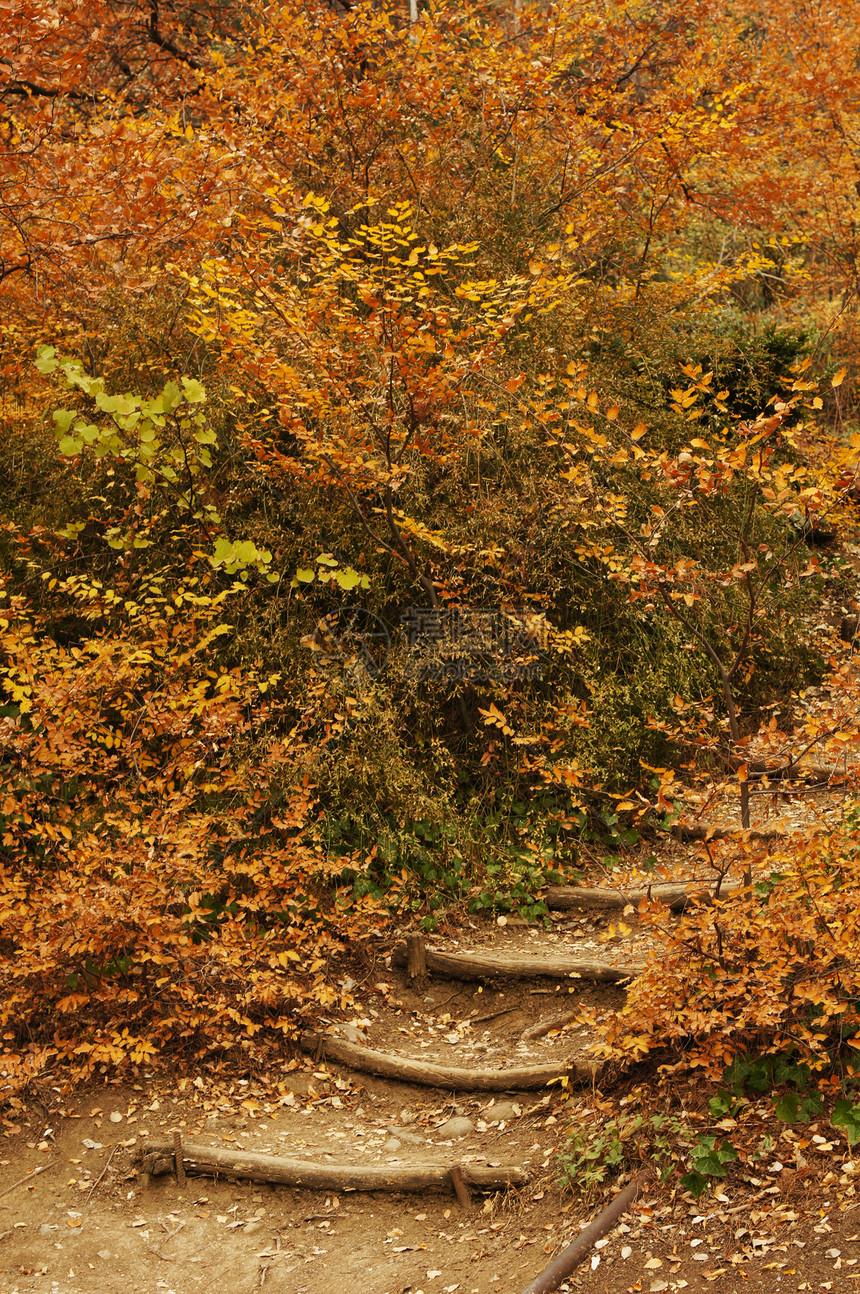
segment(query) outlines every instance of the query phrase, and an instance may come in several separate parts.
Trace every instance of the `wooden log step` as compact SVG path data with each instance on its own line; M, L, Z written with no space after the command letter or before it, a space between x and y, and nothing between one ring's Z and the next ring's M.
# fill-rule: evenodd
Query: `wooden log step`
M674 883L655 883L645 888L616 889L573 886L552 886L548 888L546 897L547 907L556 910L576 910L594 908L622 908L630 904L637 906L643 899L658 901L675 910L684 908L693 897L708 897L714 895L715 884L706 880ZM741 882L724 882L719 889L721 897L744 887Z
M787 833L784 827L776 827L764 829L754 828L745 829L741 827L723 828L705 824L693 826L677 823L667 829L669 834L683 842L690 842L733 839L740 841L765 842L786 838Z
M495 978L574 978L602 982L616 982L633 979L644 967L639 964L617 966L607 963L568 956L542 956L488 953L483 951L462 953L425 948L425 966L429 973L460 980L479 980ZM407 949L402 944L392 952L392 966L405 967L408 962Z
M529 1179L528 1171L516 1165L491 1166L437 1162L424 1162L407 1165L374 1165L320 1164L240 1150L223 1149L192 1142L183 1142L182 1161L186 1173L221 1176L287 1186L321 1190L392 1191L455 1190L452 1171L459 1167L462 1183L480 1190L495 1190L526 1185ZM152 1138L137 1151L136 1161L140 1169L155 1176L173 1173L175 1164L173 1144L171 1140Z
M796 778L823 782L842 781L858 770L855 765L850 765L846 768L842 765L829 766L798 762L793 759L781 765L770 765L762 761L752 761L736 755L722 757L724 763L734 771L746 764L749 777L771 781Z
M392 1053L383 1052L361 1045L351 1043L334 1035L308 1031L301 1035L300 1043L303 1049L321 1059L334 1060L360 1072L411 1083L454 1091L504 1092L538 1089L564 1077L588 1084L598 1077L602 1068L601 1063L581 1060L560 1060L552 1063L497 1070L453 1067L426 1062Z

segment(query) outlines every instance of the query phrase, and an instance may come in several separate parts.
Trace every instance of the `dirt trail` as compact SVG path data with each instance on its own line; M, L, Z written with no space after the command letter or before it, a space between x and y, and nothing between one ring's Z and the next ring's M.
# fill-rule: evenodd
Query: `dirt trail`
M374 1294L481 1294L522 1289L592 1216L583 1200L559 1192L558 1154L564 1147L570 1110L560 1089L489 1097L439 1091L352 1073L332 1063L286 1058L266 1089L201 1073L169 1084L145 1074L137 1086L90 1090L66 1108L57 1090L44 1087L26 1122L8 1125L0 1145L0 1294L126 1294L130 1291L280 1291L284 1294L327 1294L340 1290ZM775 1294L776 1289L850 1290L860 1277L860 1226L848 1153L814 1125L808 1136L818 1155L801 1172L791 1166L790 1146L774 1147L772 1161L699 1204L655 1187L598 1247L568 1286L595 1294L711 1289ZM623 1000L624 986L569 978L471 983L433 978L411 986L405 970L393 968L388 943L376 954L359 1012L350 1021L325 1021L353 1042L457 1067L508 1067L588 1056L592 1036L579 1025L541 1032L540 1023L570 1015L577 1005L608 1014ZM136 1172L132 1158L148 1136L169 1137L176 1129L189 1140L328 1163L409 1164L441 1159L462 1165L516 1163L530 1170L527 1188L474 1198L465 1211L451 1192L410 1195L315 1192L189 1177L183 1191L172 1176L147 1180ZM431 941L445 950L567 955L624 965L644 960L659 937L634 916L598 911L553 914L550 928L531 928L513 918L473 923ZM818 824L831 829L843 816L849 785L834 781L831 786L759 785L753 798L754 825L780 827L776 848ZM860 742L854 734L859 688L841 683L805 699L809 730L835 728L827 758L844 769L860 762ZM686 820L738 826L736 787L699 783L685 790ZM667 840L660 850L660 880L708 875L704 847ZM785 751L766 738L750 744L753 758L778 759ZM590 884L617 880L595 867Z
M170 1087L152 1082L89 1093L63 1111L33 1111L29 1123L7 1130L0 1162L0 1192L40 1164L46 1171L0 1197L0 1289L5 1294L45 1291L67 1294L270 1290L288 1294L319 1294L356 1289L365 1294L482 1294L499 1289L516 1294L589 1219L589 1208L557 1189L557 1156L564 1143L568 1109L557 1094L471 1099L306 1065L284 1070L281 1096L274 1102L248 1084L185 1079ZM768 1164L729 1191L693 1204L654 1189L621 1223L569 1286L592 1294L713 1288L773 1294L780 1288L809 1288L850 1289L860 1251L848 1170L834 1145L826 1159L833 1187ZM426 1158L525 1164L534 1176L527 1189L481 1198L464 1212L452 1194L397 1195L310 1192L190 1177L182 1191L172 1177L141 1180L133 1169L133 1152L149 1136L170 1134L178 1128L184 1138L325 1162L413 1163ZM558 1001L558 988L463 990L448 1002L453 985L431 981L420 995L400 986L377 1025L383 1037L407 1029L408 1046L439 1045L439 1032L478 1007L506 1012L483 1025L499 1053ZM586 993L620 992L591 986Z
M589 1207L558 1190L557 1155L564 1145L569 1110L558 1092L478 1098L423 1089L293 1060L284 1064L277 1101L247 1083L188 1078L170 1086L145 1081L132 1088L109 1087L83 1096L73 1105L32 1111L29 1122L8 1130L0 1157L0 1192L39 1165L47 1171L0 1196L0 1290L5 1294L126 1294L130 1291L279 1291L283 1294L329 1294L340 1289L372 1294L482 1294L497 1290L517 1294L588 1221ZM592 1294L713 1288L773 1294L778 1288L816 1288L848 1289L860 1249L845 1201L817 1195L811 1210L808 1182L763 1168L761 1177L695 1206L654 1189L596 1251L569 1286ZM348 1027L354 1036L413 1054L457 1052L463 1063L511 1063L523 1046L530 1056L558 1055L588 1041L574 1032L523 1043L522 1033L575 999L603 1010L612 1010L623 990L617 986L539 982L478 986L431 979L417 990L390 974L370 1011ZM525 1190L475 1198L463 1212L453 1194L396 1195L316 1192L189 1178L183 1191L172 1177L141 1180L132 1166L135 1150L150 1136L169 1136L177 1128L186 1139L325 1162L398 1163L444 1158L461 1163L520 1163L534 1175ZM576 916L545 934L514 925L462 931L458 946L550 947L607 952L599 934L607 918Z

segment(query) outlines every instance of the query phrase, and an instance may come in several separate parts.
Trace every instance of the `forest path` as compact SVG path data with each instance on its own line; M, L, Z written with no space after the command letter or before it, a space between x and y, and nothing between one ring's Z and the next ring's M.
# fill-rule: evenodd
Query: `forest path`
M267 1085L202 1072L171 1083L143 1073L137 1086L96 1089L67 1102L47 1091L20 1124L8 1126L0 1166L0 1289L9 1294L124 1294L128 1291L269 1290L287 1294L323 1294L357 1287L363 1294L518 1293L593 1215L588 1202L559 1190L559 1166L572 1110L558 1084L527 1092L449 1091L373 1076L324 1057L286 1060ZM638 920L635 906L552 910L547 928L508 916L470 921L428 937L427 946L451 954L552 962L553 975L453 978L436 973L412 976L390 940L370 941L359 980L349 983L359 1005L350 1020L317 1021L355 1046L463 1069L503 1070L588 1061L594 1032L574 1017L585 1006L600 1020L624 1001L624 986L557 972L564 959L629 967L660 948L660 930ZM644 1194L565 1287L591 1294L719 1289L772 1294L779 1288L847 1290L860 1274L860 1228L855 1232L854 1165L838 1142L819 1136L808 1172L784 1166L775 1147L759 1168L697 1202L655 1186ZM799 699L803 717L790 739L773 726L748 743L750 762L784 765L807 745L801 766L827 770L796 781L756 779L751 798L753 827L773 836L744 844L739 828L738 781L691 777L671 789L686 827L729 831L720 841L681 840L671 835L647 842L623 870L587 858L582 880L623 892L652 883L711 878L724 869L735 879L751 848L757 868L811 833L831 830L842 822L860 762L860 682L846 657L823 687ZM347 1163L393 1169L443 1161L463 1167L517 1165L531 1176L525 1188L475 1195L465 1208L451 1191L365 1193L300 1189L221 1179L138 1176L133 1160L142 1145L176 1131L189 1143L282 1156L324 1166ZM585 1088L584 1102L605 1110L606 1098Z

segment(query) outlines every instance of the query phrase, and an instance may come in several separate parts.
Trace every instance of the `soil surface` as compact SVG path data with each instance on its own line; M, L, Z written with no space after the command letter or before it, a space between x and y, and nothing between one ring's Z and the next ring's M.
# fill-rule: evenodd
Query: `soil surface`
M18 1123L5 1122L0 1141L0 1294L103 1294L279 1291L283 1294L519 1294L604 1206L561 1184L563 1153L572 1120L608 1104L598 1091L581 1092L574 1102L559 1084L535 1093L503 1093L495 1097L443 1092L351 1072L331 1062L286 1057L264 1085L204 1069L171 1082L144 1072L135 1086L92 1088L71 1100L45 1082ZM596 1294L720 1289L728 1294L855 1289L860 1277L860 1222L853 1178L860 1166L828 1123L779 1131L754 1176L733 1164L720 1190L699 1200L654 1182L561 1289ZM391 944L385 940L365 950L361 980L342 983L360 1005L351 1018L315 1022L359 1044L455 1067L501 1069L587 1056L594 1035L573 1017L578 1007L589 1007L592 1021L618 1008L625 988L569 978L467 982L431 978L413 985L390 962ZM151 1178L137 1170L135 1157L150 1138L170 1139L177 1130L184 1141L332 1164L415 1165L428 1160L454 1165L517 1165L529 1170L528 1187L474 1196L465 1208L451 1191L408 1193L321 1192L190 1176L182 1189L173 1175ZM625 966L643 961L661 935L626 911L554 914L544 928L506 917L445 930L427 942L445 950L577 957ZM779 828L780 840L841 820L848 792L844 780L815 787L756 785L754 823ZM840 683L806 698L808 732L838 732L838 748L823 742L830 765L846 771L857 762L857 687L844 671ZM685 821L737 826L736 787L701 780L685 789ZM656 869L642 851L643 879L685 879L712 875L705 847L664 839ZM750 745L753 756L776 762L785 755L782 733ZM597 857L588 869L588 884L618 883ZM695 1083L679 1077L678 1103L696 1108Z
M363 1294L478 1294L521 1291L591 1218L589 1208L558 1185L557 1155L565 1140L567 1111L559 1095L450 1101L429 1090L334 1075L307 1067L284 1072L285 1090L276 1105L238 1082L216 1092L186 1079L173 1087L104 1088L47 1115L34 1110L30 1121L5 1137L0 1171L0 1276L3 1294L50 1290L68 1294L126 1294L130 1291L280 1291L284 1294L318 1294L359 1289ZM850 1290L860 1275L860 1222L853 1197L853 1164L839 1147L819 1136L820 1159L797 1171L787 1153L761 1170L761 1178L743 1177L697 1202L654 1186L564 1286L592 1294L674 1290L704 1291ZM525 1164L535 1176L525 1190L475 1198L467 1211L448 1193L405 1195L315 1192L189 1177L182 1191L173 1176L141 1180L133 1165L134 1150L150 1135L170 1135L176 1128L186 1140L279 1153L320 1162L400 1163L424 1159ZM470 1120L474 1128L455 1141L443 1127L453 1117ZM12 1184L39 1166L45 1171L16 1186Z

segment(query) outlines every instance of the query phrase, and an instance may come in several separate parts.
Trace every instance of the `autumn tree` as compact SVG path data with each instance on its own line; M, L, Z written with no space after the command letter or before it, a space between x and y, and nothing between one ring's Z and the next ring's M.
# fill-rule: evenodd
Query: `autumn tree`
M826 433L851 416L850 383L828 380L853 355L856 187L852 13L841 0L823 16L763 0L751 16L715 0L675 8L634 4L502 8L434 3L408 21L405 6L62 4L31 0L17 10L0 61L4 163L0 192L3 465L3 868L10 1066L136 1064L155 1049L201 1048L212 1058L289 1033L302 1011L341 1001L335 961L342 938L401 902L432 918L431 903L533 904L550 866L565 866L646 764L689 748L739 761L758 710L812 668L799 626L807 554L790 517L829 513ZM451 721L455 687L416 684L398 618L415 599L437 610L518 608L541 625L540 676L470 683L466 722ZM310 651L319 621L356 604L387 624L393 650L359 698ZM715 696L728 715L729 738L691 726L689 710ZM76 1011L88 1021L76 1063Z

